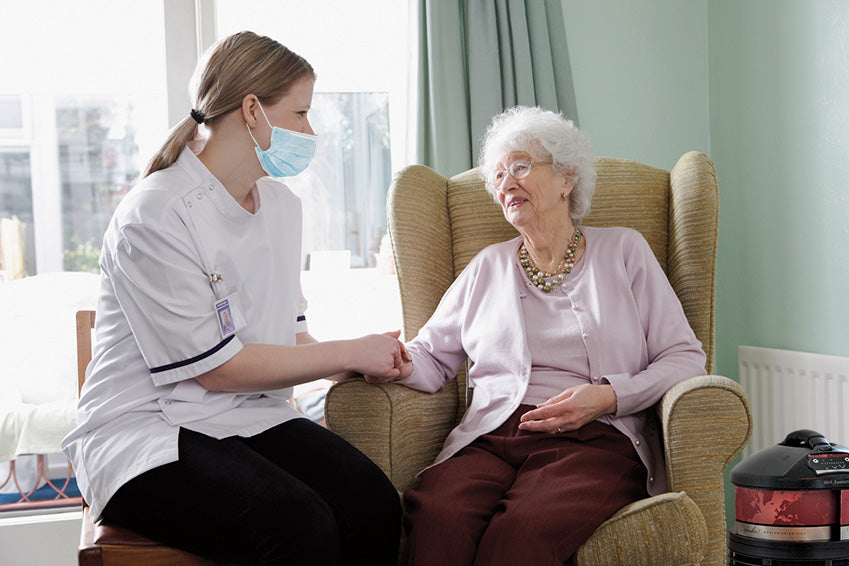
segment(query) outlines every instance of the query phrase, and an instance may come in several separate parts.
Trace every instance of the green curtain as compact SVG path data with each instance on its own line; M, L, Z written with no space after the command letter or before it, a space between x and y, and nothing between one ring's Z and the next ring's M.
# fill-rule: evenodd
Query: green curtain
M475 166L481 138L492 117L505 108L517 105L538 106L560 112L577 123L578 118L567 45L561 0L418 0L418 38L416 160L449 177Z

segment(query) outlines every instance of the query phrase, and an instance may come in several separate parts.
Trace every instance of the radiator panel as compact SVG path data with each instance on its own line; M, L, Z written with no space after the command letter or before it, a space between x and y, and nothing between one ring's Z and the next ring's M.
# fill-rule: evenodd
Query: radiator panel
M745 346L739 346L738 351L738 367L740 383L748 394L753 418L753 435L742 454L744 458L767 447L781 442L788 433L800 429L810 429L821 433L831 442L849 447L849 358L786 350Z

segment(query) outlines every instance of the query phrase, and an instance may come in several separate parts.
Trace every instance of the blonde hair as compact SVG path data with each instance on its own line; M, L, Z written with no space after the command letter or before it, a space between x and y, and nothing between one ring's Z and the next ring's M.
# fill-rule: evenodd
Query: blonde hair
M315 72L307 61L273 39L247 31L243 31L224 38L208 50L196 69L190 86L193 102L192 114L188 115L171 130L164 144L152 158L143 173L142 178L173 164L187 144L198 136L199 123L192 115L197 115L205 125L213 126L217 118L240 107L245 96L254 93L263 105L272 105L286 95L295 83L305 77L315 78Z
M552 161L552 169L573 181L575 185L570 195L570 216L577 223L589 213L597 176L588 136L578 129L572 121L565 118L562 114L536 107L517 106L508 109L494 117L484 136L479 161L480 172L484 179L490 179L499 160L506 153L512 151L524 151L533 155L540 153L540 157ZM487 183L487 190L494 196L494 192Z

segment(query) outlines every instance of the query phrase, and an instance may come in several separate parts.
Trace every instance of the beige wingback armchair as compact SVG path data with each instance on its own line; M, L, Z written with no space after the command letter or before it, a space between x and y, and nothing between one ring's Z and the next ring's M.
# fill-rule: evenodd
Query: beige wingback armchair
M751 416L746 396L739 384L721 376L706 375L681 382L670 390L656 407L662 422L670 492L628 505L601 526L578 553L580 565L725 564L726 557L723 471L747 443L751 430ZM717 240L718 194L715 167L705 155L693 151L684 155L670 172L627 160L604 158L597 159L598 179L592 210L583 223L597 226L624 225L639 230L648 241L682 303L688 318L707 355L711 372L714 343L714 295ZM400 286L405 338L413 338L431 315L447 287L482 247L517 236L487 192L475 169L448 179L425 167L411 166L398 173L391 184L387 207L389 227ZM331 388L325 405L328 426L361 449L381 467L400 492L416 483L415 474L433 461L450 429L459 421L466 407L465 371L436 394L421 393L395 384L370 385L359 379L340 383Z

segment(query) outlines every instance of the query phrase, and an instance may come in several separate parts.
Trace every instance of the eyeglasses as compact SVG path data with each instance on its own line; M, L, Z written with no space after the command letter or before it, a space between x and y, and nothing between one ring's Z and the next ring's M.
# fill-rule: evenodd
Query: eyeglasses
M535 164L551 165L551 162L541 161L534 161L526 159L519 159L514 161L505 169L500 169L495 171L494 175L487 179L487 184L491 186L494 190L500 189L507 177L507 173L515 179L522 179L530 175L531 167Z

